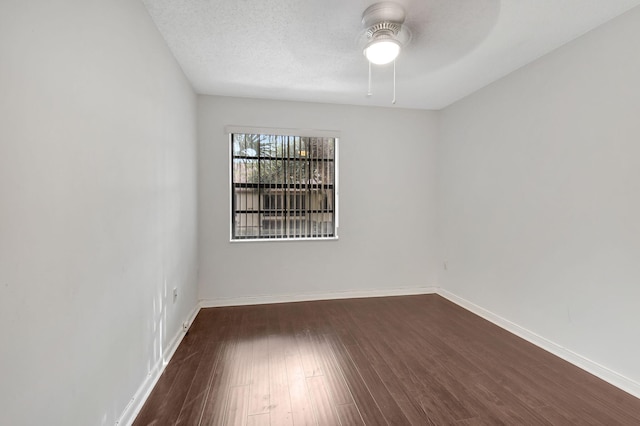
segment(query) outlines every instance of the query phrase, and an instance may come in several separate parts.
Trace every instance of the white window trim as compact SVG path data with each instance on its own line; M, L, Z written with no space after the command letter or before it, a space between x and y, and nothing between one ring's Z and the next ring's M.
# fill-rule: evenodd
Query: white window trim
M229 243L235 243L293 242L310 241L335 241L339 240L339 206L340 202L339 181L339 148L341 140L339 131L329 130L307 129L293 129L228 125L224 127L224 132L227 136L227 146L228 150L227 159L229 170L228 180L229 186L229 203L228 208L229 216L227 222L229 229ZM334 167L334 185L335 191L334 224L334 236L330 237L286 238L271 238L237 239L233 239L233 228L231 224L234 219L232 210L233 206L232 200L234 193L232 183L233 165L230 160L232 156L232 137L233 133L264 134L282 136L318 137L335 138Z
M257 127L244 126L226 125L223 132L228 135L235 133L260 134L283 136L317 137L333 138L340 139L340 132L332 130L308 129L297 129L279 128Z

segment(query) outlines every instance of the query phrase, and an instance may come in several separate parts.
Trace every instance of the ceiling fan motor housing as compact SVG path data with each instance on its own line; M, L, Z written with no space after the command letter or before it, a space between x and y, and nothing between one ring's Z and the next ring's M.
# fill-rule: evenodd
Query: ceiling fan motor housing
M371 26L367 29L367 37L369 40L373 40L381 38L393 38L397 35L401 28L401 25L399 24L387 21L383 21L375 24Z
M369 6L364 12L362 16L362 23L366 31L368 40L371 41L382 39L395 39L402 27L405 17L405 12L401 5L393 2L380 2Z
M376 3L370 6L363 12L362 21L364 27L368 28L380 22L384 22L384 21L396 23L401 25L405 19L405 12L402 6L396 3L386 1L388 2L382 2Z

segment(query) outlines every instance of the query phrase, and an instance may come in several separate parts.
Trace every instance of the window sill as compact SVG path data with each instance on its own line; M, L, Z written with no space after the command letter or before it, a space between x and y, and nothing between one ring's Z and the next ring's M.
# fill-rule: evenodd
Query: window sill
M257 242L261 243L266 242L297 242L320 241L335 241L339 240L339 236L334 237L312 238L258 238L236 239L230 239L230 243L244 243Z

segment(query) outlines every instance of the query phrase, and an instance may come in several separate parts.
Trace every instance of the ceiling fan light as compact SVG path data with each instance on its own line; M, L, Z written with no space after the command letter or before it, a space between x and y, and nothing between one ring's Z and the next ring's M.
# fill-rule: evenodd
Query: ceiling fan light
M390 39L386 39L382 40L375 40L366 47L364 51L366 57L371 63L379 65L387 64L395 60L399 54L401 49L400 44L394 40Z

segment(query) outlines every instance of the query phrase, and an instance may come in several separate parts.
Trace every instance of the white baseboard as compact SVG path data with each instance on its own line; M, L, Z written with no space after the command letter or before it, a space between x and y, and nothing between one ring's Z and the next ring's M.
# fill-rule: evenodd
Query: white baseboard
M173 356L186 333L181 327L164 351L162 357L153 367L123 412L119 419L115 424L117 426L130 426L136 418L150 394L163 372L166 366ZM190 313L186 321L190 327L201 308L198 304Z
M640 399L640 383L626 377L610 369L584 357L568 349L545 338L487 310L442 288L438 288L437 293L452 302L510 332L584 370L594 375L628 393Z
M269 295L214 299L201 299L200 304L201 308L249 305L280 303L309 301L360 298L377 297L401 296L406 295L432 294L437 292L437 287L431 286L423 287L412 287L388 289L364 290L345 291L322 293L307 293L292 295L269 296Z

